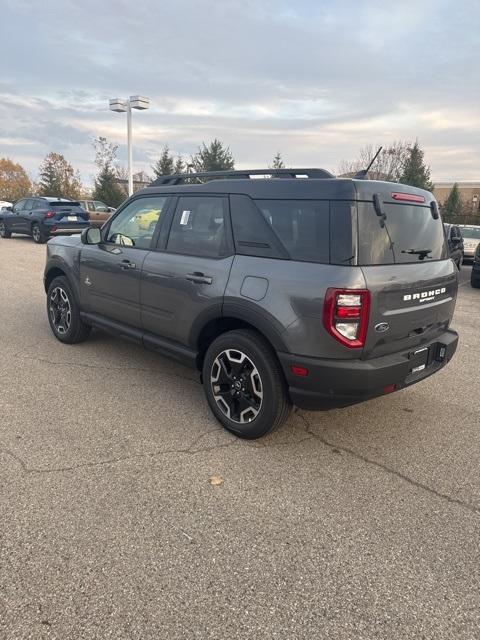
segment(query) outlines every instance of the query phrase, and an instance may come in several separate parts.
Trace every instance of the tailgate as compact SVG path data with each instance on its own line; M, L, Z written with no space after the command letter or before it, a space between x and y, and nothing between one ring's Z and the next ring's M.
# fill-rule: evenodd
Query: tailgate
M77 203L51 203L52 210L55 212L54 220L60 222L82 222L88 220L89 216Z
M365 278L367 287L371 294L371 305L368 331L362 358L371 358L414 348L433 339L447 328L453 315L458 284L457 270L451 260L441 260L427 263L365 266L361 267Z

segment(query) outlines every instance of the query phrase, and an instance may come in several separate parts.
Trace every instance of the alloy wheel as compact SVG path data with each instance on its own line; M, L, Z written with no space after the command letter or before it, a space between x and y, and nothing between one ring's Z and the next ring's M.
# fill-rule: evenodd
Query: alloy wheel
M2 222L0 222L0 235L1 237L5 237L5 224Z
M218 407L226 417L235 422L241 424L252 422L260 411L263 401L263 387L260 375L255 365L249 357L241 351L233 349L228 349L221 352L214 360L211 370L211 386L214 399Z
M55 287L50 294L50 299L49 310L52 324L56 332L62 335L67 333L71 325L72 315L70 302L66 291L60 287Z
M36 225L34 225L32 229L32 235L35 242L39 242L40 238L40 230L38 226Z

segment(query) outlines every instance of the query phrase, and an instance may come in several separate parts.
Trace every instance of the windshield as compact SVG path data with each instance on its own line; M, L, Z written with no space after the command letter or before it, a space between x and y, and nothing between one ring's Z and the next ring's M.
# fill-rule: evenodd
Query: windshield
M465 238L480 239L480 227L476 227L470 228L461 227L461 232L463 237Z
M381 206L386 218L382 220L376 213L372 202L358 202L358 265L413 263L443 259L447 257L442 220L433 218L430 207L398 203L385 203Z

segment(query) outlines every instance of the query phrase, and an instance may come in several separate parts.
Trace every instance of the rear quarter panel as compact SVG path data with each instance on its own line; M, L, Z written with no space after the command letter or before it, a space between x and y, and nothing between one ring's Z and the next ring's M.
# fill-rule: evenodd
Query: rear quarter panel
M350 349L341 345L328 334L323 325L323 307L326 290L330 287L347 288L365 288L365 280L359 267L330 265L236 255L225 294L224 307L224 316L249 320L261 331L263 326L271 328L272 338L266 333L276 350L284 350L294 354L316 357L348 359L359 357L359 350ZM256 287L254 280L263 280ZM254 299L250 296L258 297L264 293L261 299Z

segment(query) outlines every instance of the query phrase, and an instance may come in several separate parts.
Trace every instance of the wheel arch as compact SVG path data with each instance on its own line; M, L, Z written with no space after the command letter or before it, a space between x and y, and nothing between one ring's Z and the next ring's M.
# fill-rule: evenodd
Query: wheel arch
M197 367L201 371L206 352L211 343L218 337L226 332L241 329L248 329L253 330L261 336L270 346L274 352L279 351L288 351L281 337L272 329L266 327L264 323L258 321L258 319L242 318L231 316L217 316L219 317L209 319L199 332L196 338L195 345L197 352Z

